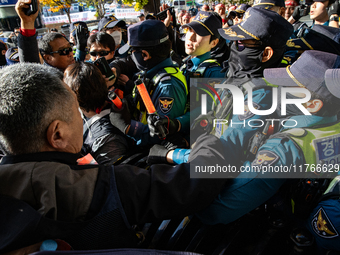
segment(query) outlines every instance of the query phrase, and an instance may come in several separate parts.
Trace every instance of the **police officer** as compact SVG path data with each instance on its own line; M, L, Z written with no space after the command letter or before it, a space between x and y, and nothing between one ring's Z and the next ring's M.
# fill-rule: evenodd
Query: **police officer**
M143 81L151 81L146 84L153 103L159 116L166 116L173 119L184 114L185 110L188 92L187 84L184 75L180 72L178 67L171 61L170 54L171 44L167 30L163 22L156 20L147 20L128 27L129 44L132 48L132 52L131 56L134 63L141 72L138 75ZM135 139L139 145L160 143L162 141L156 136L150 138L149 129L147 123L147 114L146 109L142 100L135 87L133 94L135 107L139 110L131 113L134 117L134 121L130 119L130 114L121 111L111 113L111 123L121 130L122 132Z
M298 100L298 104L287 104L286 111L282 113L284 102L278 104L277 112L280 118L280 132L272 136L260 147L254 160L245 162L240 170L244 169L237 178L232 180L230 185L222 192L212 205L198 215L207 224L226 223L231 222L260 205L270 198L288 178L319 178L314 170L305 166L323 166L329 169L331 162L340 156L338 148L339 126L337 115L340 105L339 84L325 85L325 73L327 69L339 67L339 56L334 54L315 51L306 51L301 56L292 66L285 68L265 69L264 76L268 81L287 88L281 88L281 93L287 95L283 97L292 100ZM227 141L226 153L231 153L231 157L240 153L239 147L233 145L236 141L230 137ZM254 169L282 168L296 167L297 171L254 171ZM299 203L295 203L296 208Z
M239 24L226 29L219 29L220 35L226 39L234 41L228 62L229 66L228 76L225 84L238 87L245 92L247 87L253 89L252 96L253 106L257 109L269 109L271 105L272 95L272 90L263 78L263 70L268 67L276 67L280 64L283 54L286 42L294 28L282 17L274 12L262 9L249 8L245 13L243 21ZM260 116L249 111L247 102L248 100L248 95L245 96L246 111L244 115L231 115L233 108L231 102L231 97L228 89L221 89L218 91L221 101L209 114L199 116L193 123L192 136L197 132L211 132L218 137L224 136L228 136L225 131L232 132L238 142L238 146L244 151L247 149L248 141L256 132L259 128L240 125L234 128L233 131L228 131L228 122L231 120L236 121L248 121L252 119L262 119L265 123L266 116ZM176 163L185 162L188 156L189 151L176 149L172 155L172 160ZM212 124L214 119L222 119L227 120L216 125ZM201 128L201 121L207 121L207 126ZM273 33L273 31L280 31L280 33ZM165 150L163 155L167 153ZM241 39L241 41L235 40Z
M210 78L208 77L220 78L224 77L221 64L215 59L211 57L211 50L217 46L219 42L220 35L217 30L222 27L221 19L217 13L211 12L199 11L193 21L182 26L186 31L185 40L185 51L188 56L183 61L184 63L180 69L185 76L188 84L189 84L191 78ZM149 125L164 125L169 128L169 135L173 134L178 131L189 132L190 124L190 118L196 118L199 114L197 102L190 102L190 112L188 112L184 115L172 120L166 119L162 119L155 123L149 121ZM157 130L154 133L155 127L151 127L151 135L153 136L157 134ZM196 93L196 89L190 86L191 93ZM209 104L210 106L213 100L209 100Z
M255 0L252 6L253 7L258 8L262 8L276 12L280 15L284 17L285 15L285 4L284 0Z

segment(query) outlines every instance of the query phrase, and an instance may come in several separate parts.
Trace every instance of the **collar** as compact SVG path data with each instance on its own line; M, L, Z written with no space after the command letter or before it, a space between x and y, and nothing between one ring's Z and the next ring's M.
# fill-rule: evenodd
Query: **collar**
M52 151L48 151L46 152L42 152L27 154L16 155L12 155L4 156L1 161L0 165L8 164L12 164L24 162L41 162L45 161L52 162L58 162L67 164L72 165L77 165L77 159L81 156L80 154L76 154L63 152Z
M193 58L188 60L189 62L190 60L193 64L194 69L196 69L197 68L199 64L208 59L212 56L211 55L210 51L205 53L204 54Z
M157 74L159 70L165 68L165 67L174 66L174 65L171 58L169 58L171 57L167 58L155 66L151 69L147 71L146 76L148 78L152 78Z
M317 125L322 125L330 123L335 123L337 120L337 116L324 117L312 115L300 115L298 116L293 116L289 119L293 119L297 122L297 126L293 127L296 128L311 127Z

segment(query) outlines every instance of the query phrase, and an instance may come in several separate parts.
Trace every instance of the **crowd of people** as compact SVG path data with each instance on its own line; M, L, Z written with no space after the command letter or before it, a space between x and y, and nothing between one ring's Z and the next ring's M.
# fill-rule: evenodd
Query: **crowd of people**
M69 38L57 31L46 33L38 40L34 25L38 12L28 16L25 11L32 0L17 0L16 9L21 21L21 28L16 28L9 44L1 43L0 65L0 147L2 154L0 166L0 216L0 253L29 254L45 247L47 241L55 244L48 247L82 250L125 248L137 248L141 241L134 227L150 222L194 215L205 225L229 224L269 201L281 201L285 209L281 212L294 219L314 236L319 255L331 251L340 252L340 176L339 172L340 150L340 33L339 26L340 4L338 0L318 0L302 5L296 0L255 0L253 4L203 6L200 10L192 7L187 11L175 12L163 4L161 11L167 9L165 17L151 13L139 16L139 22L129 25L113 16L101 19L96 30L90 31L84 21L71 23ZM307 14L313 22L311 26L299 20ZM225 166L232 166L233 171L222 170ZM135 155L143 155L136 165Z

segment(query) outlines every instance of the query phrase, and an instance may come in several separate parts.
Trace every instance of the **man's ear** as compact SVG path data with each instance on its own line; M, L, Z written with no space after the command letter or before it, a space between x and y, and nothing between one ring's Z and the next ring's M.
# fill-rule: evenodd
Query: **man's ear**
M143 53L142 57L143 55L143 60L146 61L149 59L151 59L151 56L148 51L144 50L142 50L142 55Z
M217 47L215 46L218 44L219 40L218 38L210 42L210 44L212 47L211 48Z
M2 50L1 54L4 55L6 54L6 50Z
M267 62L273 55L273 49L271 47L267 46L264 50L262 58L262 62Z
M45 62L50 63L52 59L52 56L48 54L45 54L42 56Z
M52 147L56 150L64 149L67 145L67 142L65 138L65 125L67 125L66 123L60 120L54 120L49 126L47 130L47 140L50 146Z
M323 102L319 99L314 99L312 100L311 100L306 103L306 107L307 109L310 113L316 113L321 110L323 106Z
M285 7L281 7L278 14L283 17L285 16Z

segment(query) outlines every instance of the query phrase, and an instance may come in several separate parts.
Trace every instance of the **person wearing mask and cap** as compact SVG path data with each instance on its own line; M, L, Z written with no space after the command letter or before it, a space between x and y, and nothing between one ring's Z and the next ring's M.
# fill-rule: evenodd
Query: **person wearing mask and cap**
M100 20L98 24L98 29L100 32L104 32L111 35L113 38L115 42L116 48L115 56L123 58L127 56L127 53L123 55L122 55L118 52L119 48L123 46L125 43L123 40L123 29L126 25L125 21L121 20L119 20L114 16L110 16L112 17L105 17Z
M16 64L20 62L19 58L18 47L12 47L7 50L5 55L6 59L7 65L11 65Z
M162 118L166 116L171 119L181 116L185 113L188 92L188 88L186 80L176 64L174 64L170 56L171 44L167 30L163 22L156 20L146 20L128 27L128 40L132 50L131 59L140 72L135 75L145 82L149 81L147 88L158 115ZM124 110L116 111L112 111L110 117L112 125L116 126L121 131L137 141L137 145L143 145L161 143L162 141L158 136L151 137L147 121L147 114L145 106L135 87L135 93L132 93L134 112L131 112L132 120L130 116L127 105L124 105Z

